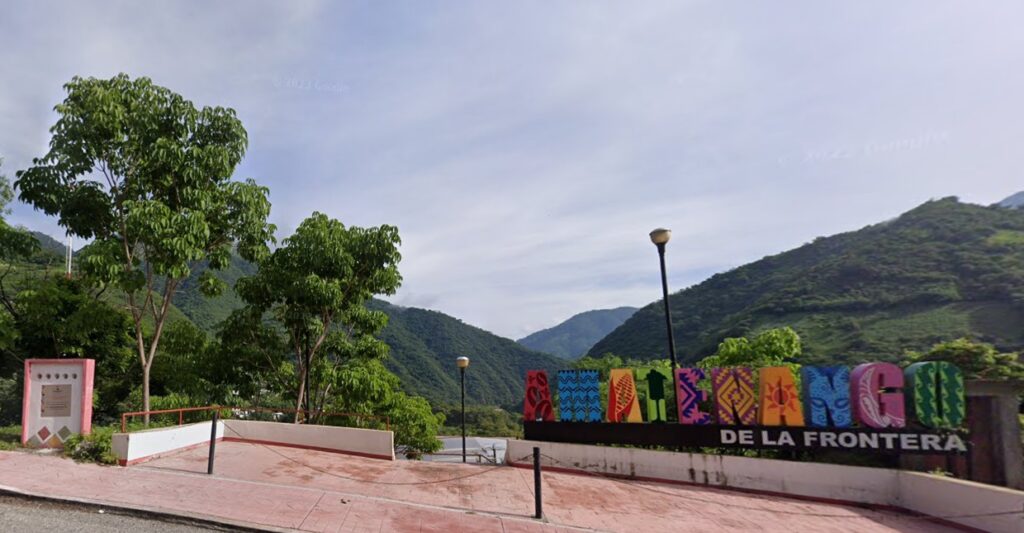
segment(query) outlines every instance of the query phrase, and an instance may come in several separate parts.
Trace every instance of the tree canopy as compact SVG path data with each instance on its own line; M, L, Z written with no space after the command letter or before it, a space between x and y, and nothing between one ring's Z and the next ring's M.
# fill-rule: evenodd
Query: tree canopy
M267 312L287 331L287 344L295 355L297 368L296 401L299 410L306 399L307 410L325 402L339 364L354 360L382 359L387 354L387 345L375 337L385 326L387 317L383 312L368 309L365 305L373 295L394 293L402 280L397 267L400 257L397 247L400 241L396 227L385 225L374 228L346 227L339 221L317 212L302 222L293 234L262 263L256 275L240 279L236 288L248 306L252 320L258 320ZM328 354L330 359L322 362L321 354Z
M123 73L110 79L74 78L64 86L67 96L55 109L59 118L51 129L50 150L16 175L20 199L55 217L70 234L93 240L83 255L82 267L91 278L124 291L127 309L134 323L136 347L142 369L144 410L149 408L149 376L174 293L197 262L207 260L214 271L227 265L233 245L244 258L257 261L268 255L274 227L266 221L270 210L267 189L250 180L243 182L230 180L247 147L247 135L234 110L221 107L196 107L190 101L144 77L133 79ZM205 294L216 295L224 285L210 274L201 281ZM148 335L143 323L152 320L152 332Z

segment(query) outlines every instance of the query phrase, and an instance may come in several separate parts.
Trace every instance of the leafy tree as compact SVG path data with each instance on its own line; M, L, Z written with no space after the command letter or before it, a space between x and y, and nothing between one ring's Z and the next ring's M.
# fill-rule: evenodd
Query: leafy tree
M301 410L304 400L308 410L323 405L336 383L337 366L350 362L384 358L387 353L387 345L375 337L386 325L387 314L370 310L364 305L375 294L394 294L401 280L397 267L400 256L397 247L400 241L396 227L385 225L374 228L346 227L339 221L317 212L302 222L293 234L261 264L257 275L240 279L236 288L254 317L269 312L285 329L296 364L296 407Z
M230 180L247 147L247 134L233 110L220 107L197 108L181 96L144 78L131 79L123 73L108 80L76 77L64 86L68 97L54 108L59 117L53 128L49 152L16 176L20 199L57 218L70 234L93 240L83 255L82 268L92 277L123 291L133 324L136 349L142 371L143 408L149 410L150 374L175 291L199 261L208 260L210 269L200 283L205 295L217 295L224 287L210 272L227 266L233 243L246 260L260 260L269 253L267 242L272 239L273 226L266 222L270 208L266 189L249 180L243 183Z
M719 367L747 366L756 368L778 366L783 366L794 361L802 355L801 341L799 335L792 329L788 327L771 329L762 332L752 339L744 337L724 339L720 344L716 353L701 360L698 364L699 368L707 369Z
M337 412L372 413L390 417L391 426L395 433L395 445L406 450L410 456L437 451L443 445L436 437L444 419L443 415L433 413L430 405L424 398L408 396L401 391L400 380L377 359L355 359L333 368L333 384L340 393L333 396L330 405L331 410Z
M975 342L967 338L961 338L952 341L936 344L929 350L925 352L910 352L907 357L906 364L924 361L944 361L952 363L959 368L967 379L1010 380L1024 380L1024 366L1021 362L1019 354L1007 353L1000 353L995 347L990 344Z

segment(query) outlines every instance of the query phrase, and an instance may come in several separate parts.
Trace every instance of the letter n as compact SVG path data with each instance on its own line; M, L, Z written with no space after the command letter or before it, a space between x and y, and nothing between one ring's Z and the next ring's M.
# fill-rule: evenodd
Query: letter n
M850 401L850 370L845 366L821 367L803 366L801 370L802 384L802 396L805 408L805 414L809 426L816 427L836 427L843 428L852 426L852 417Z

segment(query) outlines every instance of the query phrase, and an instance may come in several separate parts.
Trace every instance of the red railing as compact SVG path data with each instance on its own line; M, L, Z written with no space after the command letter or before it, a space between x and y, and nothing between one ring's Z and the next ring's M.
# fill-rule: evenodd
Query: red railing
M311 412L318 417L342 416L375 420L383 420L386 430L390 431L390 417L386 415L378 415L362 413L309 411L301 409L254 407L208 406L195 407L129 412L123 413L121 419L121 433L127 432L127 419L131 417L160 414L178 413L178 425L184 425L184 413L189 412L223 410L229 410L233 412L244 412L285 413L292 414L301 413L305 415Z

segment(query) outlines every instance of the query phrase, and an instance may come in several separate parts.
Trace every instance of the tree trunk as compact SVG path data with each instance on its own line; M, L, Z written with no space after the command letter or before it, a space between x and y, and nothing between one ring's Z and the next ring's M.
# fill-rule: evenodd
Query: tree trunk
M297 397L296 409L294 421L295 424L298 424L300 420L300 415L302 408L303 404L303 400L305 389L305 378L304 373L300 370L299 383L299 387Z

